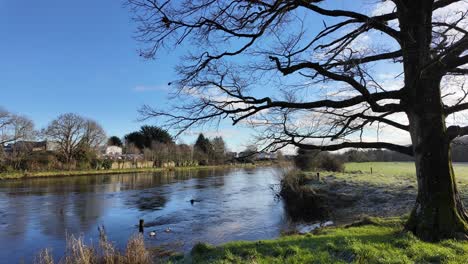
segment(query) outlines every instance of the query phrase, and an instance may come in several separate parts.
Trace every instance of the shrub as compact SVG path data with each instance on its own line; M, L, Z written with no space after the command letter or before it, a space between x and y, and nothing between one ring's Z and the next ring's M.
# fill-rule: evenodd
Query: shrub
M102 168L106 170L108 170L112 168L112 162L113 164L112 160L106 159L102 161Z
M71 236L67 237L67 246L65 255L59 263L74 263L99 264L103 263L124 264L148 264L153 263L150 252L146 249L143 236L140 234L133 236L128 242L125 251L122 252L118 251L112 243L108 241L103 229L100 228L100 238L98 247L86 245L82 237ZM37 256L34 263L43 264L51 264L55 263L52 255L50 249L43 249Z
M326 205L325 196L315 192L311 187L306 184L308 179L305 174L299 171L290 171L288 172L284 172L280 185L280 189L279 196L283 199L285 210L290 218L295 221L302 220L307 221L318 220L322 220L328 217L329 213Z
M97 169L97 170L101 169L102 165L102 164L101 160L97 159L92 159L90 163L91 168L93 169Z
M340 172L344 171L344 162L338 158L334 156L330 155L323 155L320 159L319 164L319 168L327 171Z
M209 252L214 248L207 244L202 242L199 242L195 244L192 249L191 252L192 255L200 254L205 254Z
M0 163L0 173L11 172L15 170L10 166L4 163Z
M344 171L344 162L336 155L329 154L328 152L311 151L309 150L299 149L295 158L295 164L298 169L303 170L314 170L319 169L328 171L332 171L339 172Z
M11 165L16 163L16 169L22 170L33 171L50 170L55 168L59 166L59 162L56 155L54 153L46 151L40 151L34 152L29 153L23 157L14 158L10 161Z
M307 150L299 148L296 155L294 160L295 164L296 167L301 170L309 170L316 169L317 167L317 162L318 156L320 152L319 151L315 151Z

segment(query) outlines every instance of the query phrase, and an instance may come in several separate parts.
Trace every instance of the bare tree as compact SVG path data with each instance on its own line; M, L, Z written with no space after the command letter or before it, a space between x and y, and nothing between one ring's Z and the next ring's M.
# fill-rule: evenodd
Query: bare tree
M216 136L218 137L214 137L211 141L213 148L213 158L216 164L223 164L226 160L226 144L224 140L221 136Z
M104 131L101 126L92 120L86 119L78 115L72 113L68 113L59 116L59 117L51 122L43 132L47 139L57 144L59 152L63 157L65 162L70 166L76 155L80 149L84 145L91 148L96 148L104 142L106 138Z
M89 147L95 150L97 150L106 141L107 137L105 132L101 125L96 122L96 121L89 119L88 119L84 121L85 123L85 135L83 139L84 143Z
M386 7L367 12L329 8L330 1L318 0L202 0L190 1L128 0L139 26L139 38L145 46L141 53L144 57L153 58L161 48L192 44L190 51L178 68L181 79L175 85L176 105L171 109L161 110L146 106L141 110L145 117L156 117L168 126L184 131L193 126L216 122L228 118L235 124L250 124L261 130L262 146L273 151L290 144L304 149L331 151L346 148L383 148L415 156L418 182L418 197L406 227L424 240L434 241L446 238L468 238L468 217L458 193L449 151L452 140L468 134L468 126L455 123L447 127L447 118L468 109L467 93L464 87L468 58L467 2L463 0L395 0L382 2ZM392 128L393 133L407 133L413 145L397 144L391 141L367 140L369 131L380 131L384 127ZM399 73L391 82L385 81L382 76L392 70ZM269 96L257 97L260 89ZM373 40L369 45L363 45L364 40Z
M0 146L20 140L30 139L35 136L34 125L32 121L26 117L14 114L11 113L5 110L0 108Z

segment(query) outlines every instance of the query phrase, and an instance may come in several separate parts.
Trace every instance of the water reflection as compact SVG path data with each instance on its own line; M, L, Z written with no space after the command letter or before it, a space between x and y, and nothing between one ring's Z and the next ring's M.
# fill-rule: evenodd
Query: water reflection
M82 234L87 238L96 240L98 236L97 229L98 225L104 225L111 240L122 246L130 235L137 231L136 225L139 219L144 219L146 231L156 230L158 234L155 239L148 238L149 245L174 244L180 245L180 250L189 250L196 241L204 241L216 244L232 240L251 240L272 238L278 235L286 223L281 202L274 199L270 186L279 182L274 169L264 168L262 169L217 169L151 173L53 178L0 182L0 260L15 263L24 258L27 262L40 248L51 247L58 256L62 253L66 234ZM168 228L172 229L170 233L163 232ZM192 204L191 199L198 201Z

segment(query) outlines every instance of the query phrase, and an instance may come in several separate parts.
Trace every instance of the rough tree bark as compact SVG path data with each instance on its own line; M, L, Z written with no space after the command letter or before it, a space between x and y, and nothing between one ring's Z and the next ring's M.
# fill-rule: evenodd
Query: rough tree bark
M458 193L450 153L450 141L440 100L430 100L423 94L415 103L413 109L409 111L410 129L413 145L418 185L418 192L416 204L405 227L422 239L429 241L436 241L447 238L467 238L468 230L468 218L462 202ZM438 92L439 81L435 80L428 80L426 88L435 87L431 89L424 89L425 93Z
M457 190L450 154L450 146L451 140L446 126L444 108L441 96L441 82L443 74L437 65L430 65L432 58L430 45L432 37L431 25L432 21L432 1L409 1L399 8L398 15L402 36L403 57L404 61L406 97L401 102L406 105L415 160L418 185L418 192L416 204L405 227L423 240L436 241L446 238L467 238L468 230L468 218Z

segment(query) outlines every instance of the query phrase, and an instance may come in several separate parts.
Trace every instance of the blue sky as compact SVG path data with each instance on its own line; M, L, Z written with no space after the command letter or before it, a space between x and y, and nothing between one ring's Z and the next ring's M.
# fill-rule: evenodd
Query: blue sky
M172 52L161 52L156 60L151 61L140 58L137 51L139 44L133 37L136 26L131 20L129 11L123 7L121 0L83 0L77 1L55 0L0 0L0 83L1 95L0 106L12 112L26 115L34 121L38 130L60 114L71 112L95 119L103 126L108 135L122 136L129 132L136 130L144 123L136 122L138 116L137 109L144 104L162 107L168 104L168 82L177 79L174 69L184 51L183 49ZM232 149L237 151L241 150L248 140L250 132L243 128L235 128L224 124L219 129ZM335 8L346 8L346 1L335 1ZM182 138L187 144L194 140L193 136ZM209 136L214 136L216 128L206 132Z
M86 0L74 1L52 0L0 0L0 85L2 93L0 105L10 111L26 115L35 121L37 128L43 127L61 113L74 112L94 119L101 123L108 134L121 136L138 128L142 124L136 121L138 117L137 110L142 104L161 105L167 104L167 83L175 79L174 67L182 53L161 54L155 61L145 60L139 57L137 51L139 43L132 38L136 26L131 22L130 15L119 0ZM240 139L235 140L232 138L227 140L235 147ZM191 142L192 137L183 139Z
M95 119L102 123L108 133L121 135L138 127L137 123L133 122L136 118L136 108L149 100L160 103L164 97L164 91L153 91L149 93L138 92L133 89L138 86L153 86L162 85L172 78L172 62L170 58L161 58L165 63L144 61L138 57L136 50L137 44L132 38L132 25L127 11L116 1L109 0L101 1L63 1L57 0L35 1L17 0L13 1L4 0L0 2L0 33L2 37L0 44L0 85L2 89L2 105L9 110L30 116L41 127L60 113L69 112L76 112Z

